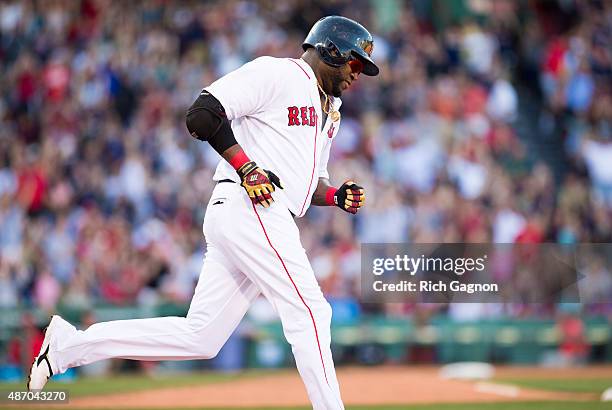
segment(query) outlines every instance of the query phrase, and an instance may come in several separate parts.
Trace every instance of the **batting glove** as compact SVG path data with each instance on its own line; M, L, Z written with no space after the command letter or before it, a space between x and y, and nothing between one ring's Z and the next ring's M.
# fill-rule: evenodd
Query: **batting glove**
M240 167L237 171L241 179L241 184L245 189L253 204L257 204L261 205L265 208L267 208L274 202L271 193L275 191L275 186L283 189L279 178L272 171L264 170L256 165L255 161L249 161Z
M361 207L365 204L365 193L364 188L358 185L354 181L350 180L343 183L343 185L334 191L330 191L328 195L329 199L329 202L333 202L334 205L351 214L356 214Z

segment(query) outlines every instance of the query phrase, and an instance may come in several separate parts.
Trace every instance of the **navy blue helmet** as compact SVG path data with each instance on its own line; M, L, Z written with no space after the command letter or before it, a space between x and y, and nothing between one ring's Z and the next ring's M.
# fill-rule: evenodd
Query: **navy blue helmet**
M373 50L373 39L371 35L365 27L355 21L345 17L339 16L328 16L322 18L314 24L307 36L302 45L304 51L311 47L316 49L321 59L330 66L339 67L354 59L360 60L364 64L363 74L371 76L375 76L379 73L379 69L370 57Z

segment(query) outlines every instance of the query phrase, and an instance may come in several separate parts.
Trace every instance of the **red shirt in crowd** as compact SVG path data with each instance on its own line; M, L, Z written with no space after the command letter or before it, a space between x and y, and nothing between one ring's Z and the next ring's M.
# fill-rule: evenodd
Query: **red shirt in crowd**
M29 211L37 211L41 209L43 205L43 202L48 186L46 179L41 169L37 167L23 169L18 176L18 184L17 197L22 205Z

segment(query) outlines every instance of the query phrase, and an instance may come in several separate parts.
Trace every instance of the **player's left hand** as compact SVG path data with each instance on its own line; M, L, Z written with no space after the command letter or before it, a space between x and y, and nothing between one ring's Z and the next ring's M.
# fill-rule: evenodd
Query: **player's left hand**
M353 180L348 180L339 188L334 195L334 204L343 210L352 214L356 214L361 207L365 204L365 193L364 188L358 185Z
M261 205L265 208L269 207L274 201L271 194L275 191L275 186L283 188L279 178L271 171L258 167L254 161L250 161L245 164L237 171L242 181L241 185L244 187L253 204L257 204Z

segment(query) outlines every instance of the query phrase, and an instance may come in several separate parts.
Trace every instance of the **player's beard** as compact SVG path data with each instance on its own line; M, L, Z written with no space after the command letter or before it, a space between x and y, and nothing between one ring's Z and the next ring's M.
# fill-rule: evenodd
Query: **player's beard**
M343 81L345 81L340 71L341 70L335 70L331 76L332 92L331 91L332 96L336 97L340 97L342 94L342 90L341 85Z

